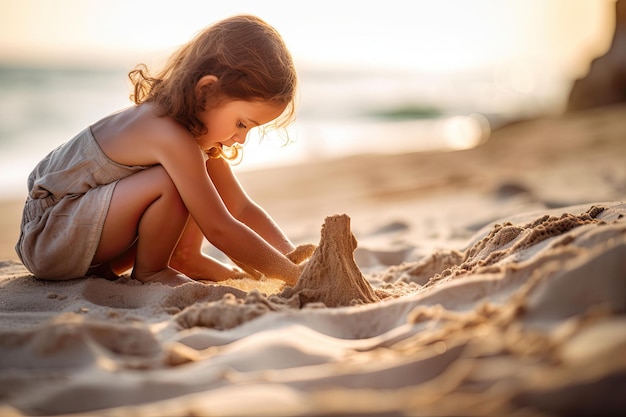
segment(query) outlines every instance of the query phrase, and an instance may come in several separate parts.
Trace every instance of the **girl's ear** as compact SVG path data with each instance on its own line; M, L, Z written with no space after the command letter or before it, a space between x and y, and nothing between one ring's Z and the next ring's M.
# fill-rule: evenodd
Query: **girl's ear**
M198 81L196 85L195 90L196 99L199 100L206 101L207 92L208 93L214 89L217 83L218 79L215 75L205 75Z

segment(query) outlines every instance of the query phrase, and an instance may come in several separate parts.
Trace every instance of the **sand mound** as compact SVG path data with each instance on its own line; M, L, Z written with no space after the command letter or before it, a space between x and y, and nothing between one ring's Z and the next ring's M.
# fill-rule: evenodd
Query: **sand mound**
M426 285L431 285L439 280L452 278L460 275L489 269L488 267L497 263L508 256L516 256L548 239L562 235L577 227L588 224L596 224L602 221L596 218L606 208L593 206L585 212L578 215L564 212L560 217L544 215L525 225L516 225L510 222L494 225L492 230L483 238L465 251L461 263L457 265L453 264L458 258L458 252L439 254L435 255L435 264L448 266L444 270L434 275ZM410 272L414 274L420 274L424 266L420 265L415 271ZM571 239L571 235L564 239Z
M380 301L374 290L362 274L355 262L353 254L357 246L357 242L350 230L350 218L346 215L337 215L326 218L321 230L321 239L311 258L302 273L295 287L285 289L279 296L286 298L297 297L300 306L304 306L310 303L321 303L328 307L335 307Z
M379 297L356 265L353 254L357 246L357 242L350 230L350 218L346 215L337 215L326 218L321 230L321 238L318 246L304 245L299 247L288 256L294 261L301 263L310 257L295 287L286 287L281 293L269 296L254 290L237 298L234 294L227 294L218 301L206 303L196 303L175 317L177 322L183 329L199 326L222 330L235 327L269 312L302 308L310 304L314 307L339 307L380 301ZM213 291L212 287L205 291ZM382 290L379 294L386 295Z

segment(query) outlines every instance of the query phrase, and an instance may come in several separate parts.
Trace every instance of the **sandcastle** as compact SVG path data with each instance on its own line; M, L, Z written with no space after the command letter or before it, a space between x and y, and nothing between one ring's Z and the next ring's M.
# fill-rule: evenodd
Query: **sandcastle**
M321 302L328 307L335 307L380 301L379 297L362 274L355 261L353 254L357 246L357 241L350 229L350 219L346 214L330 216L326 218L321 230L321 236L319 245L315 250L304 269L295 287L288 287L281 293L279 297L290 298L297 296L301 306L311 303Z

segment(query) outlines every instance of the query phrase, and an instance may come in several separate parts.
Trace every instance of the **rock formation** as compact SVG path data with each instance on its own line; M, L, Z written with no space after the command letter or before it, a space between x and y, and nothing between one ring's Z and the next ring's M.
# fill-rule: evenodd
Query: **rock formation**
M577 111L619 103L626 102L626 0L616 0L615 5L615 32L609 49L604 55L593 60L586 76L575 81L569 96L567 106L567 111Z

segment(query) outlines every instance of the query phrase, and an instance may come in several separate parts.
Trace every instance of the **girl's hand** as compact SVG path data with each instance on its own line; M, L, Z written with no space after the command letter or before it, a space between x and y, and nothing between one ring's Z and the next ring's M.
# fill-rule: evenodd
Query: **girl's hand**
M294 285L307 264L309 259L312 255L317 247L317 245L311 244L304 244L299 246L285 255L291 262L297 266L298 276L296 277L290 277L290 279L285 279L285 282L289 285L293 286ZM255 269L233 259L231 259L242 271L238 278L243 278L247 277L258 280L262 279L264 275Z
M311 244L303 244L298 246L292 251L286 254L287 258L296 264L300 264L305 261L309 259L312 255L317 247L317 245Z

